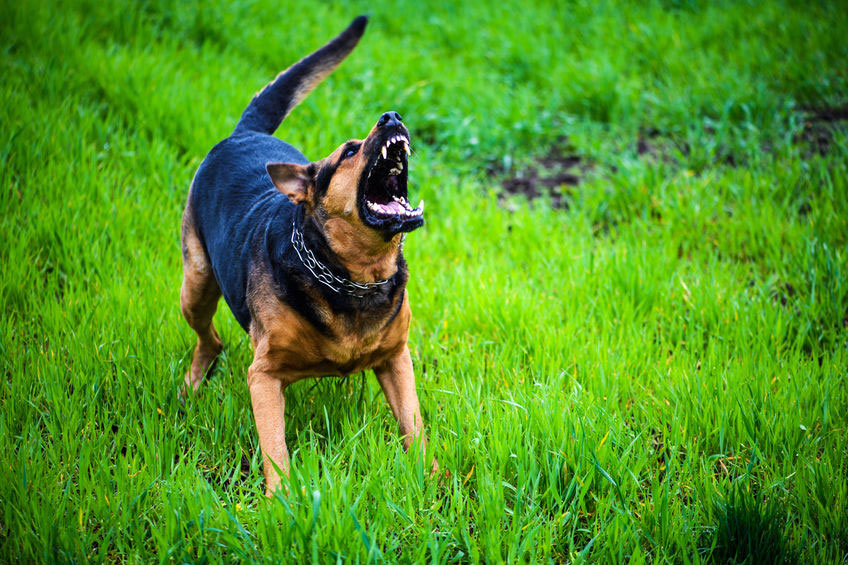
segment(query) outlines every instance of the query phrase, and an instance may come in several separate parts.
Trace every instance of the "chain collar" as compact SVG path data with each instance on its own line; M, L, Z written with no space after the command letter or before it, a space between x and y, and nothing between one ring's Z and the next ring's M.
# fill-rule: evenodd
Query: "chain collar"
M335 292L361 298L375 293L382 287L389 283L392 279L386 279L370 283L358 283L335 275L315 257L311 250L305 246L303 232L297 227L296 221L292 221L292 229L291 242L301 262L317 280Z

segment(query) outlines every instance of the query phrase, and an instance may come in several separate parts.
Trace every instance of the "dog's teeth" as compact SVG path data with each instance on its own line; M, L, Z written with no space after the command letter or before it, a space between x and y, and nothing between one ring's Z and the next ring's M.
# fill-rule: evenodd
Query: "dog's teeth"
M387 157L387 149L384 145L381 150L381 152L383 159L386 159Z
M404 149L408 156L409 154L410 156L411 152L408 144L405 140L404 142Z

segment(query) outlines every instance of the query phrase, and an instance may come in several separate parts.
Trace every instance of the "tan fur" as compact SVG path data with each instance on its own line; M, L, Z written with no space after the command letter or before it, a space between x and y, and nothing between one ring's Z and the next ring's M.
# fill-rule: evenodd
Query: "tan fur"
M398 234L388 241L378 232L365 226L356 208L356 187L360 176L364 174L367 161L362 150L355 155L342 161L336 169L326 194L320 202L314 202L314 186L306 183L306 166L287 163L268 164L268 171L277 188L294 202L305 206L307 214L318 219L327 242L355 282L364 283L390 278L396 271L398 248L402 236ZM317 169L326 163L337 163L346 144L342 144L329 156L316 163Z
M252 321L249 334L254 348L254 356L247 378L262 453L267 495L281 486L281 474L288 475L289 459L284 430L285 388L302 378L350 374L373 368L393 413L398 420L405 450L420 436L421 449L425 447L422 422L407 339L411 313L406 291L398 294L397 301L402 301L395 317L390 317L396 308L388 308L385 319L375 318L372 312L335 315L317 291L309 297L330 333L326 336L275 295L270 274L256 268L249 276L247 299ZM269 167L269 173L280 190L305 207L305 211L321 229L331 249L355 281L365 283L389 278L396 273L401 235L385 240L382 234L363 223L356 205L357 185L366 168L370 133L359 152L339 163L322 200L314 202L314 186L301 187L296 181L306 169L288 166ZM196 389L221 346L211 321L220 293L205 254L195 233L187 209L183 229L184 261L183 312L198 335L198 345L186 382L187 388ZM343 145L316 165L339 162ZM433 459L432 470L438 471L438 463Z
M254 349L254 359L248 371L248 381L263 458L266 491L269 495L281 485L278 469L288 475L289 456L284 437L284 421L285 387L303 378L356 373L374 367L375 371L393 412L398 419L405 449L410 446L413 438L422 433L423 426L414 385L414 378L406 341L410 318L409 303L405 292L397 299L403 301L399 314L386 326L376 323L365 323L364 319L351 321L339 316L333 316L328 308L322 321L332 329L332 337L324 336L297 313L274 296L268 273L254 272L255 292L251 295L253 324L250 333ZM434 459L434 470L439 469Z
M343 161L336 170L326 194L319 205L327 217L323 224L324 234L331 248L351 275L354 281L363 283L387 279L396 273L397 256L402 235L398 234L388 241L378 232L365 226L356 208L356 187L360 177L364 174L367 161L364 150L360 150L356 155ZM340 157L344 144L324 160L334 162Z
M183 281L181 289L181 310L190 327L197 333L198 338L191 366L185 377L184 386L186 390L196 391L210 366L222 348L222 343L212 321L221 292L212 272L211 265L196 233L188 207L183 215L182 228L183 264Z
M333 316L328 309L323 321L331 330L332 336L324 336L308 322L288 306L271 296L264 296L258 301L263 305L262 310L253 310L254 322L250 333L257 356L263 359L262 371L278 373L285 386L307 377L356 373L383 363L405 346L410 317L408 302L405 294L397 300L404 300L399 313L387 326L367 320L365 313L358 319L349 320L341 316Z

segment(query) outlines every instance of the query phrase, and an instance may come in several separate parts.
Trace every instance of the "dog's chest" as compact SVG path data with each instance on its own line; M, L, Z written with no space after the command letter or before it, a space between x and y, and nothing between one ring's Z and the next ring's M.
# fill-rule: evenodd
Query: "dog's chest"
M405 305L389 323L379 323L375 320L339 319L330 321L329 332L321 332L289 309L283 318L275 318L278 322L269 333L267 342L280 372L293 381L302 378L356 373L383 364L400 350L406 342L409 318L409 307Z
M320 345L325 362L339 374L346 374L361 371L383 361L395 346L393 340L382 332L350 332L331 339L324 340Z
M353 374L383 364L394 354L405 339L401 340L399 335L388 335L384 332L376 333L363 333L355 332L340 337L317 339L301 346L291 349L285 364L293 369L292 374L297 378Z

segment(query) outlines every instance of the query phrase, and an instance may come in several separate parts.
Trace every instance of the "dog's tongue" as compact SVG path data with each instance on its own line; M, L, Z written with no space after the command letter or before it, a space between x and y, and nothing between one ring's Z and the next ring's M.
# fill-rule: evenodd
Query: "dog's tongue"
M404 207L399 203L395 201L392 201L383 206L390 212L397 214L401 214L406 211Z

